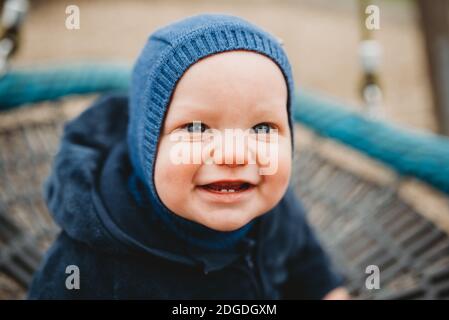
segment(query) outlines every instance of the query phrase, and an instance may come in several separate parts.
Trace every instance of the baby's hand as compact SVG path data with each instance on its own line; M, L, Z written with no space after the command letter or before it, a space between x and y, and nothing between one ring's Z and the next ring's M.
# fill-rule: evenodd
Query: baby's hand
M347 290L343 287L339 287L335 289L334 289L328 293L326 295L323 299L324 300L350 300L351 298Z

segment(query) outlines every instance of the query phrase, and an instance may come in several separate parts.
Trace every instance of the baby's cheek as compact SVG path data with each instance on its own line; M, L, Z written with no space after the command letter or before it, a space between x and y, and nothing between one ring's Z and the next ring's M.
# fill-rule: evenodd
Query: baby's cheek
M170 151L172 146L169 142L161 141L158 150L155 166L155 180L156 188L161 199L172 202L181 200L181 202L190 190L192 186L192 179L195 172L195 165L178 163L171 158ZM166 203L167 206L170 206Z
M290 146L283 143L280 147L278 160L277 161L276 169L273 174L265 175L262 177L264 182L262 186L262 191L268 205L274 206L283 196L288 186L290 179L292 162L291 155Z

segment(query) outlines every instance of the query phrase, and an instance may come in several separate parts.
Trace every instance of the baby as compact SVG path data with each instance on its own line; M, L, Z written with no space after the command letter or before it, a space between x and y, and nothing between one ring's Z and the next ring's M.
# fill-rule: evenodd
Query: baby
M289 185L293 151L293 127L291 112L294 86L289 62L278 40L266 32L240 18L224 15L207 14L191 17L162 28L151 35L135 65L129 95L106 95L65 127L63 138L44 192L49 209L62 230L35 276L29 294L32 299L43 298L88 299L92 298L213 299L347 298L340 277L333 272L330 263L307 222L302 208Z

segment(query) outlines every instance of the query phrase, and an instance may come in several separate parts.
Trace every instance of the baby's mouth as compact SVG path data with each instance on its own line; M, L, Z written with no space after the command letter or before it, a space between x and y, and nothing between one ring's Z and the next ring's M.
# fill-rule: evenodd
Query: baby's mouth
M250 183L242 181L219 181L208 184L199 186L207 191L220 194L237 193L243 192L248 190L254 187L255 186Z

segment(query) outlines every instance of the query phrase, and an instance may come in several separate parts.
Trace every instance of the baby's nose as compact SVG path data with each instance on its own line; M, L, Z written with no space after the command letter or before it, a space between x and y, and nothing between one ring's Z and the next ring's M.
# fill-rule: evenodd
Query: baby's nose
M248 138L246 133L238 131L234 131L230 130L227 133L225 129L225 133L223 137L220 150L216 150L221 154L221 157L218 157L218 164L225 165L231 167L231 168L239 166L247 165L251 156L248 144Z

